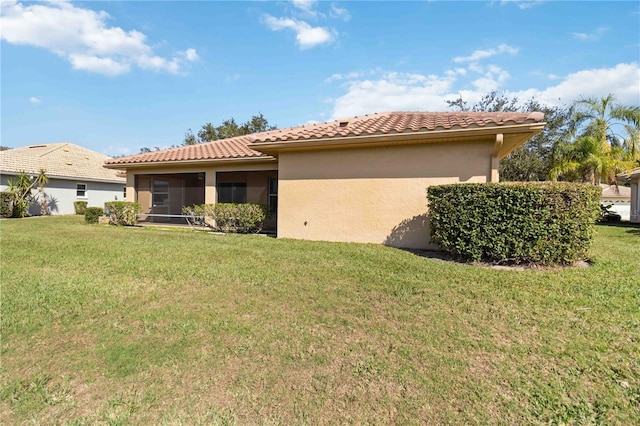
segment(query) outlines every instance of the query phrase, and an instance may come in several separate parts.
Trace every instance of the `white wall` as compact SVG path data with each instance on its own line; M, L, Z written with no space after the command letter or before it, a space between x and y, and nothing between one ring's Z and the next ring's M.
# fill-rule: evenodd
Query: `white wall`
M44 192L49 200L50 214L54 215L75 214L73 201L88 201L88 207L104 207L104 202L117 200L124 201L124 192L125 182L119 183L94 182L80 179L76 180L68 180L64 179L50 178L48 183L44 186ZM15 176L6 175L2 175L0 181L0 191L4 191L7 189L6 180L15 180ZM86 197L77 197L77 184L86 184ZM32 205L29 211L30 215L38 215L42 213L39 205Z

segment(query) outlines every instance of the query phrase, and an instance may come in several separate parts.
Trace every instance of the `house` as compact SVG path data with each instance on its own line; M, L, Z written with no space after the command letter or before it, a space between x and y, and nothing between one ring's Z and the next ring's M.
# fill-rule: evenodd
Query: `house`
M103 168L104 162L111 159L110 157L70 143L54 143L50 144L35 145L0 151L0 190L4 192L7 188L7 181L14 180L21 170L32 176L39 174L40 169L44 169L49 180L45 187L42 196L46 197L46 204L50 214L60 215L65 214L74 214L74 201L87 201L89 207L102 207L106 201L124 200L126 180L120 171ZM41 215L41 206L35 203L29 208L29 213L33 215Z
M543 113L415 112L388 112L271 131L109 160L104 167L125 169L127 176L127 200L139 202L144 212L152 214L179 214L183 205L222 202L254 202L267 204L275 216L278 238L379 243L408 248L429 248L429 230L426 188L431 185L462 182L497 182L499 161L544 128Z
M623 220L629 220L630 207L631 189L628 187L620 185L615 185L599 184L602 189L601 200L601 204L607 206L611 206L609 210L620 215Z
M640 167L639 167L632 170L631 172L623 174L617 176L618 179L622 179L626 180L630 182L630 214L629 218L630 222L635 223L640 223Z

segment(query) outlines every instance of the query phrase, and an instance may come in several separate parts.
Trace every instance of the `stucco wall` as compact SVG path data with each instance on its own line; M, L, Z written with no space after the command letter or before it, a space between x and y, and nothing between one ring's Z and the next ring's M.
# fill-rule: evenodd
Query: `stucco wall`
M630 214L630 222L640 223L640 179L637 178L631 181L631 191Z
M403 248L429 248L426 189L429 185L463 182L489 182L492 174L492 142L469 143L417 145L300 152L280 152L279 159L278 237L315 240L380 243Z
M44 193L47 195L50 214L54 215L75 214L73 201L87 201L89 207L103 207L105 202L117 200L124 200L124 192L125 182L117 183L93 182L80 179L76 180L68 180L64 179L50 178L48 183L44 186ZM85 197L76 197L76 191L78 183L86 184L87 191ZM15 176L6 175L2 175L1 180L0 190L4 191L7 188L6 181L15 179ZM38 205L32 205L28 212L32 215L41 215L41 210Z

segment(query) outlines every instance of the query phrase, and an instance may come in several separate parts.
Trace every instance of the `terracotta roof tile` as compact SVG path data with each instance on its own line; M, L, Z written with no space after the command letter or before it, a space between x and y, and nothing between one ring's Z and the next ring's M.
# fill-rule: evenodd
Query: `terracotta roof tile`
M171 161L183 161L216 160L250 158L273 158L251 148L259 149L260 143L300 141L301 142L314 140L389 134L490 127L541 122L544 114L538 112L528 113L443 112L387 112L294 127L241 136L232 138L114 159L107 161L108 165L153 163Z
M389 112L361 116L345 120L340 120L254 134L253 143L305 140L401 133L422 132L440 130L447 130L521 124L529 122L540 122L543 118L542 113L494 113L472 112Z
M106 162L107 165L153 163L171 161L194 161L201 160L253 158L271 158L270 156L253 150L249 148L250 139L249 135L237 137L198 144L185 146L118 158L112 159Z
M4 173L18 173L23 171L29 174L38 174L40 169L44 169L49 177L61 177L91 179L118 182L125 182L124 178L118 174L118 170L110 170L103 167L104 162L111 158L103 154L69 143L54 143L16 148L0 152L0 170Z

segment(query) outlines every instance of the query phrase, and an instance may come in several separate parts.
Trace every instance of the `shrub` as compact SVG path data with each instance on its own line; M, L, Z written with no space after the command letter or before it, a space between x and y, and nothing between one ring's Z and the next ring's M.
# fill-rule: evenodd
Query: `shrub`
M87 207L87 201L76 201L72 204L74 204L74 210L76 215L84 215Z
M113 225L124 226L135 226L137 222L137 215L140 211L140 205L134 202L118 201L105 202L105 215L109 217L109 223Z
M44 185L48 182L48 178L44 169L40 169L38 175L32 177L23 171L19 172L15 180L7 180L7 191L12 194L12 217L21 218L27 216L32 202L37 201L38 194L33 194L32 190L37 189L39 193L43 193Z
M592 185L565 183L514 183L504 184L489 183L485 184L457 184L428 187L428 199L432 241L454 256L467 261L484 261L493 263L569 264L584 258L591 243L594 227L594 222L599 215L600 188Z
M200 204L202 205L184 206L182 210L182 214L188 217L188 220L191 224L201 226L206 226L205 213L205 204Z
M0 192L0 217L11 217L13 212L13 194L10 192Z
M88 223L98 223L99 221L99 217L104 215L104 209L100 207L87 207L85 210L84 217L85 215L85 221Z
M208 223L213 223L211 226L215 229L223 232L246 233L259 232L266 217L266 213L267 209L265 205L246 203L239 204L225 203L212 204L204 205L204 211L206 219L212 219L212 221L204 220Z

